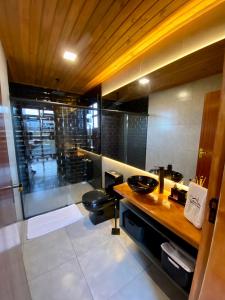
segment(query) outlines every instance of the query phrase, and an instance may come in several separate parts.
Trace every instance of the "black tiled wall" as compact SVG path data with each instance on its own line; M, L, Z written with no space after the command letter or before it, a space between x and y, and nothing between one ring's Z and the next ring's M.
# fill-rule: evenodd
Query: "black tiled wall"
M142 169L145 169L146 156L146 152L147 130L147 116L129 115L128 120L127 146L127 163L135 166Z
M146 148L147 130L147 116L142 116L134 114L126 114L126 113L103 111L102 114L102 154L106 156L120 161L140 168L145 169Z

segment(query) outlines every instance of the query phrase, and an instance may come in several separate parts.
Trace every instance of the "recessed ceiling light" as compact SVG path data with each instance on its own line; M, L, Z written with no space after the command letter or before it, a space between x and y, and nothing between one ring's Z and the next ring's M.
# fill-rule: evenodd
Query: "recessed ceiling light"
M65 51L63 55L63 58L67 60L74 61L75 61L75 60L77 57L78 56L74 53L69 51Z
M149 79L144 77L144 78L139 79L139 83L142 85L148 84L150 80Z

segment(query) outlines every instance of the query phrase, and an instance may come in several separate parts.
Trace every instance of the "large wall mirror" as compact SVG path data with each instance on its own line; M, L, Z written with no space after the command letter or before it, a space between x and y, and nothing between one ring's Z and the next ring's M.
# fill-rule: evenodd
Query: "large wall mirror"
M220 90L222 82L222 73L225 42L220 41L183 58L152 73L113 92L102 97L102 154L109 157L149 171L157 172L158 166L164 166L171 175L171 170L178 172L176 180L188 184L189 180L198 176L204 179L209 171L214 140L214 134L220 102ZM207 177L204 185L207 186Z

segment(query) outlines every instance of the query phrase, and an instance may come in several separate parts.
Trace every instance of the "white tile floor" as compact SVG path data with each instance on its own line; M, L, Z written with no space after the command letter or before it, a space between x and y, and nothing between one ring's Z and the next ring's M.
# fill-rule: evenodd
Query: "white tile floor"
M32 297L33 300L100 300L153 300L184 299L182 294L175 289L168 280L162 276L158 269L154 267L146 257L139 251L137 247L127 235L121 231L121 236L111 236L112 221L107 221L96 226L92 225L87 215L87 211L80 204L78 205L85 217L81 220L67 227L33 240L26 240L26 222L21 224L22 244L25 266Z

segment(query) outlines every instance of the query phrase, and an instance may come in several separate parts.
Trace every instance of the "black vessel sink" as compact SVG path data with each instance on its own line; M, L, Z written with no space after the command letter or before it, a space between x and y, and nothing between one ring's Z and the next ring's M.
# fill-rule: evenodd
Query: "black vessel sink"
M134 191L138 193L147 194L153 192L158 185L158 181L155 179L148 176L136 175L137 176L132 176L127 179L127 182L130 188Z

